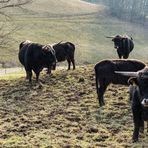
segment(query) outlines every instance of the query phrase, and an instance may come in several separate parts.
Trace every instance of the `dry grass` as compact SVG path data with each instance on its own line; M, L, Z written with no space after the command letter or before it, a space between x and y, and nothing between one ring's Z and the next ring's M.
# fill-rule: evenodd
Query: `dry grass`
M141 135L139 143L133 144L131 139L133 127L131 110L129 101L128 100L128 91L127 87L115 85L110 85L105 95L106 107L99 108L97 99L96 98L95 83L94 78L93 65L85 66L78 68L74 71L59 70L53 73L50 77L42 73L41 79L42 81L42 86L37 85L34 81L32 87L22 78L17 77L10 80L0 80L0 145L3 147L54 147L58 148L69 147L81 148L105 147L115 148L124 147L148 147L148 143L146 133Z

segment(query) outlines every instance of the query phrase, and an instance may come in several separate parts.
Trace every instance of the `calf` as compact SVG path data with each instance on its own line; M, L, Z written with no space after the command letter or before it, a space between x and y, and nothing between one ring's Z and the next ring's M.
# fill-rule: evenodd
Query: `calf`
M132 137L133 141L134 142L138 141L140 127L143 131L144 129L144 121L147 121L148 123L148 67L145 67L145 68L137 72L118 72L115 73L125 76L130 77L128 81L131 86L132 84L133 88L131 93L130 91L132 98L132 108L133 118L134 126L133 139Z
M104 60L96 64L94 68L95 70L96 82L96 86L98 98L100 106L101 106L105 105L103 96L107 87L110 83L117 84L127 85L128 84L127 82L129 77L126 77L115 73L115 71L131 71L135 72L144 68L145 66L145 64L143 62L135 60Z

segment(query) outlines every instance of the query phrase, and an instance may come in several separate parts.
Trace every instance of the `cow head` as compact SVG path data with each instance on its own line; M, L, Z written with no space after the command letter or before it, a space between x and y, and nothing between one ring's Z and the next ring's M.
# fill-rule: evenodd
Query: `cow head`
M137 72L116 72L118 71L114 72L117 73L121 75L130 77L128 81L130 85L137 85L138 89L139 87L140 100L143 107L148 107L148 67L145 67L145 68Z
M44 56L45 59L49 61L47 62L49 67L51 68L49 69L55 70L56 66L56 59L55 50L51 47L53 46L47 45L46 45L42 47L42 49Z
M121 45L123 38L121 35L117 35L115 36L107 36L107 38L111 38L114 43L114 48L118 49L121 48Z
M121 45L123 38L121 35L119 35L115 36L112 40L114 43L114 48L118 49L122 46Z

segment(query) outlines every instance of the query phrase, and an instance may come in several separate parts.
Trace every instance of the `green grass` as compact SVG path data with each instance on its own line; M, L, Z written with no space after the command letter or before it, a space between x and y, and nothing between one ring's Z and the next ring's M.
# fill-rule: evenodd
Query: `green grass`
M143 60L147 59L148 52L148 48L147 43L148 33L147 29L142 26L135 24L131 24L126 22L120 21L117 19L109 16L104 6L86 3L81 1L75 0L68 1L64 0L60 0L60 2L55 0L49 1L45 0L43 1L39 0L34 3L28 6L24 6L29 10L22 11L21 9L9 9L8 12L12 14L14 21L7 25L7 29L11 29L15 26L18 26L20 29L12 34L12 42L7 49L0 49L1 55L1 61L19 64L17 56L19 44L22 41L28 39L37 42L45 44L58 42L62 40L65 41L69 41L73 42L76 46L76 60L77 64L90 63L94 63L102 59L107 58L117 58L117 54L115 49L113 48L113 44L110 40L105 38L106 35L122 34L126 33L133 36L135 43L135 50L131 53L130 58L137 58Z
M53 73L50 77L43 72L40 78L42 81L42 86L35 83L34 79L32 87L24 80L25 76L21 77L19 75L12 79L8 80L0 79L0 143L1 147L54 147L58 148L69 147L101 147L141 147L147 147L148 145L146 132L140 136L139 142L134 144L132 142L133 123L130 104L128 98L128 91L127 87L116 85L110 85L105 95L106 106L100 108L98 104L95 87L94 73L93 70L94 65L87 66L78 67L75 71L58 70Z

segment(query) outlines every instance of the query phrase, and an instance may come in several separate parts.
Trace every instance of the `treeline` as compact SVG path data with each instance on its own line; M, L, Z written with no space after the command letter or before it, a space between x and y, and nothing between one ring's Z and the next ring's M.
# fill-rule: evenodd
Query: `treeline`
M108 6L109 6L110 10L110 11L112 15L122 19L125 19L131 22L137 22L143 24L145 24L147 22L148 18L148 0L88 0L86 1L93 2L99 2L103 3Z

